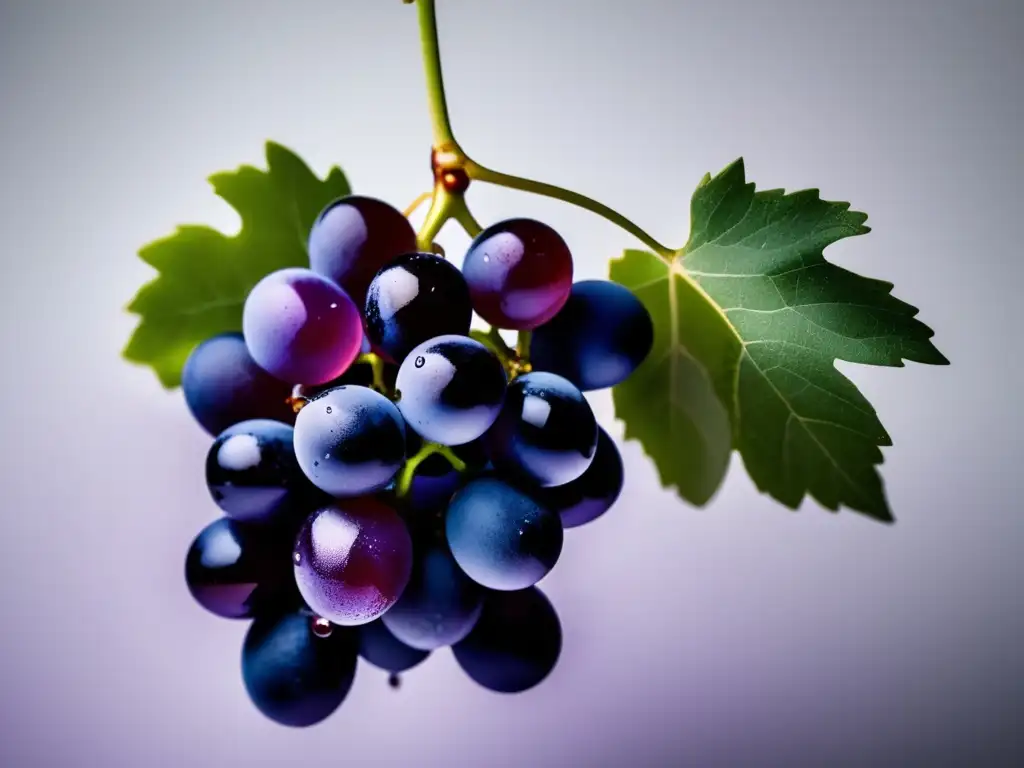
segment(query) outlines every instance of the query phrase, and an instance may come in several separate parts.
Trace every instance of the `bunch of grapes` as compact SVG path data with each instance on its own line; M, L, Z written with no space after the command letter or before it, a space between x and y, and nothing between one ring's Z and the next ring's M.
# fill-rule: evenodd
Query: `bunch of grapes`
M598 424L583 392L614 386L632 373L651 350L654 328L645 308L627 289L607 281L573 281L573 261L567 244L552 228L535 220L513 219L494 224L474 238L460 270L437 253L418 251L415 233L404 214L380 200L349 195L326 206L308 236L309 268L287 268L268 275L252 288L244 305L242 331L208 339L193 351L183 371L183 395L196 420L215 437L205 462L208 487L223 516L199 533L186 558L186 580L198 603L221 617L253 619L243 647L243 679L254 704L269 718L293 726L311 725L333 713L351 687L358 655L394 674L410 668L436 649L449 646L472 679L496 691L519 691L541 682L558 658L562 635L556 613L535 585L554 568L563 547L563 530L592 521L613 505L621 490L624 469L615 444ZM498 329L520 332L517 350L504 343ZM493 327L490 334L469 329L475 313Z

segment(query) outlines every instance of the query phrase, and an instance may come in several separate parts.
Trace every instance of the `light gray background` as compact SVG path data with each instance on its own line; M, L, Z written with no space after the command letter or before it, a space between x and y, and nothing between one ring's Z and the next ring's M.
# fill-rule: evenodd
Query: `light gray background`
M203 181L210 172L261 161L267 137L295 148L319 173L340 162L357 190L404 205L427 187L429 138L414 9L395 0L20 1L0 4L0 336L2 347L0 490L0 763L5 766L474 765L1000 765L1023 760L1024 642L1020 441L1021 346L1014 312L1024 276L1021 251L1024 6L1011 0L667 0L483 2L440 0L439 16L452 111L460 140L481 163L570 186L617 207L662 239L679 245L686 236L689 193L702 175L744 155L750 177L764 187L815 187L870 214L874 233L829 249L832 260L896 284L896 294L920 307L952 367L847 368L895 437L883 470L898 524L887 528L848 512L834 516L808 503L795 515L756 493L737 462L712 508L694 511L663 490L636 442L622 446L628 475L620 505L597 524L570 533L560 566L542 585L559 610L565 633L563 660L544 685L519 697L499 697L473 685L444 651L409 675L399 693L367 667L338 715L313 730L291 732L262 719L246 700L237 663L244 625L210 618L191 602L182 580L182 557L194 533L215 515L200 470L209 439L190 421L179 393L164 394L153 375L118 359L135 321L121 309L151 273L133 253L180 222L237 223ZM541 216L565 233L582 277L598 277L632 238L585 212L511 192L475 187L471 200L482 222L513 215ZM610 396L592 398L615 437ZM450 252L467 244L461 233L445 230Z

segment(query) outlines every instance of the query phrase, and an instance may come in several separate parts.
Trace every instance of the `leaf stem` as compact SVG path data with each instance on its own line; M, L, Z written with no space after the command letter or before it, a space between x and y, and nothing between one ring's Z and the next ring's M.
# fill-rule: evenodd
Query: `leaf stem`
M634 236L665 260L671 260L675 254L675 250L660 243L633 222L608 206L584 195L547 183L510 175L487 168L468 158L464 164L464 170L471 179L552 198L563 201L590 211L608 220Z
M445 458L456 472L462 472L466 471L466 465L453 451L450 447L430 442L426 442L415 455L407 459L400 471L396 485L396 495L400 498L404 498L408 495L417 470L422 463L432 455L439 454Z
M377 391L386 396L390 394L387 386L384 380L384 361L378 354L372 353L366 353L360 355L356 360L354 364L366 364L370 365L372 373L372 388Z

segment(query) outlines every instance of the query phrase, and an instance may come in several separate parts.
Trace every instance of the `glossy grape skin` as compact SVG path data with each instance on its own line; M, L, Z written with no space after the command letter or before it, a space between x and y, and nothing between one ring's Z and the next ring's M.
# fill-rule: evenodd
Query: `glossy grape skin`
M413 648L398 640L384 624L381 618L358 627L359 645L359 655L371 664L390 673L399 673L415 667L429 656L430 652Z
M231 332L211 337L197 346L188 357L182 371L181 387L187 407L198 423L210 434L215 436L230 426L249 419L266 418L290 424L294 422L294 412L286 401L291 393L290 385L274 377L258 366L249 353L241 333Z
M293 426L266 419L255 419L233 425L220 434L209 449L206 461L206 481L211 495L218 506L230 517L248 522L268 522L282 519L301 503L308 492L308 483L297 462L293 447Z
M495 327L519 330L531 330L550 320L562 308L570 294L573 276L573 260L565 241L550 227L536 220L519 218L499 222L487 228L473 240L465 258L462 270L469 287L474 308L479 315Z
M504 406L487 437L488 450L495 468L515 478L542 487L558 486L572 481L584 473L593 459L598 437L598 425L590 405L580 391L570 381L554 374L536 371L518 377L508 386Z
M578 527L598 518L614 505L622 490L624 475L622 459L614 442L604 430L599 427L599 436L594 458L585 472L578 478L564 485L537 490L536 497L545 507L559 514L564 528Z
M308 247L311 269L338 284L355 300L360 308L364 306L366 291L375 274L383 267L398 256L416 250L416 235L411 225L402 213L387 203L373 198L352 195L335 200L327 205L313 224L308 239Z
M650 353L654 338L653 322L646 308L630 290L616 283L602 280L575 282L568 301L555 317L534 331L531 338L530 359L535 369L556 373L568 379L584 392L616 386L630 376Z
M477 439L489 429L500 411L504 398L507 379L503 366L495 354L480 342L464 336L446 335L427 341L413 349L401 364L396 381L398 396L397 405L408 425L425 439L446 445L461 445Z
M393 359L401 361L416 346L435 337L446 335L468 335L472 315L472 307L467 284L458 268L439 256L428 253L410 253L398 257L379 271L370 284L365 305L366 330L369 338Z
M295 578L299 591L310 608L333 623L343 626L355 626L375 620L396 602L409 581L412 565L412 542L405 524L395 511L375 496L343 500L319 510L309 517L297 536L293 556Z
M416 554L409 583L397 603L382 616L383 624L403 643L419 650L432 650L453 644L464 638L476 623L481 610L483 590L460 569L444 544L422 547Z
M400 412L393 403L381 394L366 387L344 385L318 395L303 406L296 420L294 446L298 465L312 483L321 490L336 497L359 496L385 487L395 476L405 460L405 427Z
M243 333L249 352L257 364L275 377L293 384L317 385L332 380L344 373L360 353L364 337L360 312L353 300L339 287L326 278L307 269L287 268L269 274L253 287L244 304L242 321Z
M357 658L357 640L354 632L335 627L328 636L318 636L313 629L314 617L304 610L256 619L247 632L242 649L242 671L245 688L253 703L262 714L279 724L292 727L308 727L323 721L338 708L348 693L354 680Z
M534 687L546 679L559 660L562 644L561 625L554 607L539 589L534 587L516 592L492 592L487 595L480 618L468 636L452 648L458 665L476 682L491 691L502 693L519 693Z
M522 589L534 585L550 572L559 558L563 543L563 529L558 515L540 505L531 495L489 474L471 481L453 496L445 516L445 535L453 557L465 573L477 583L494 590L510 591Z
M220 518L206 526L193 541L186 556L185 577L188 590L199 605L217 616L233 619L249 618L284 607L298 607L302 603L296 591L288 560L288 546L282 546L275 530L250 525L228 518Z

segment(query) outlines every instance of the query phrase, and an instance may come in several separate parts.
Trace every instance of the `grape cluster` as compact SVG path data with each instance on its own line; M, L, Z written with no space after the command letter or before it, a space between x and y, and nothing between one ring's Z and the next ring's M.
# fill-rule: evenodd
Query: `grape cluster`
M208 487L223 516L201 531L186 556L188 590L203 607L222 617L254 619L244 642L242 668L246 688L261 713L288 726L318 723L337 708L352 684L358 656L397 675L446 645L472 679L495 691L517 692L538 684L560 655L561 629L555 610L535 585L553 569L563 548L563 530L592 521L613 505L622 489L623 465L614 443L599 425L583 392L613 386L631 374L651 350L654 329L645 308L628 290L606 281L573 281L573 261L565 241L545 223L515 218L488 227L472 241L461 271L436 253L419 251L414 231L403 214L380 200L350 195L330 203L317 218L308 237L309 268L287 268L267 275L251 289L244 306L241 333L225 333L196 346L184 367L182 385L189 411L214 438L205 463ZM520 331L518 351L505 344L497 329ZM490 334L469 329L474 313L493 326Z

